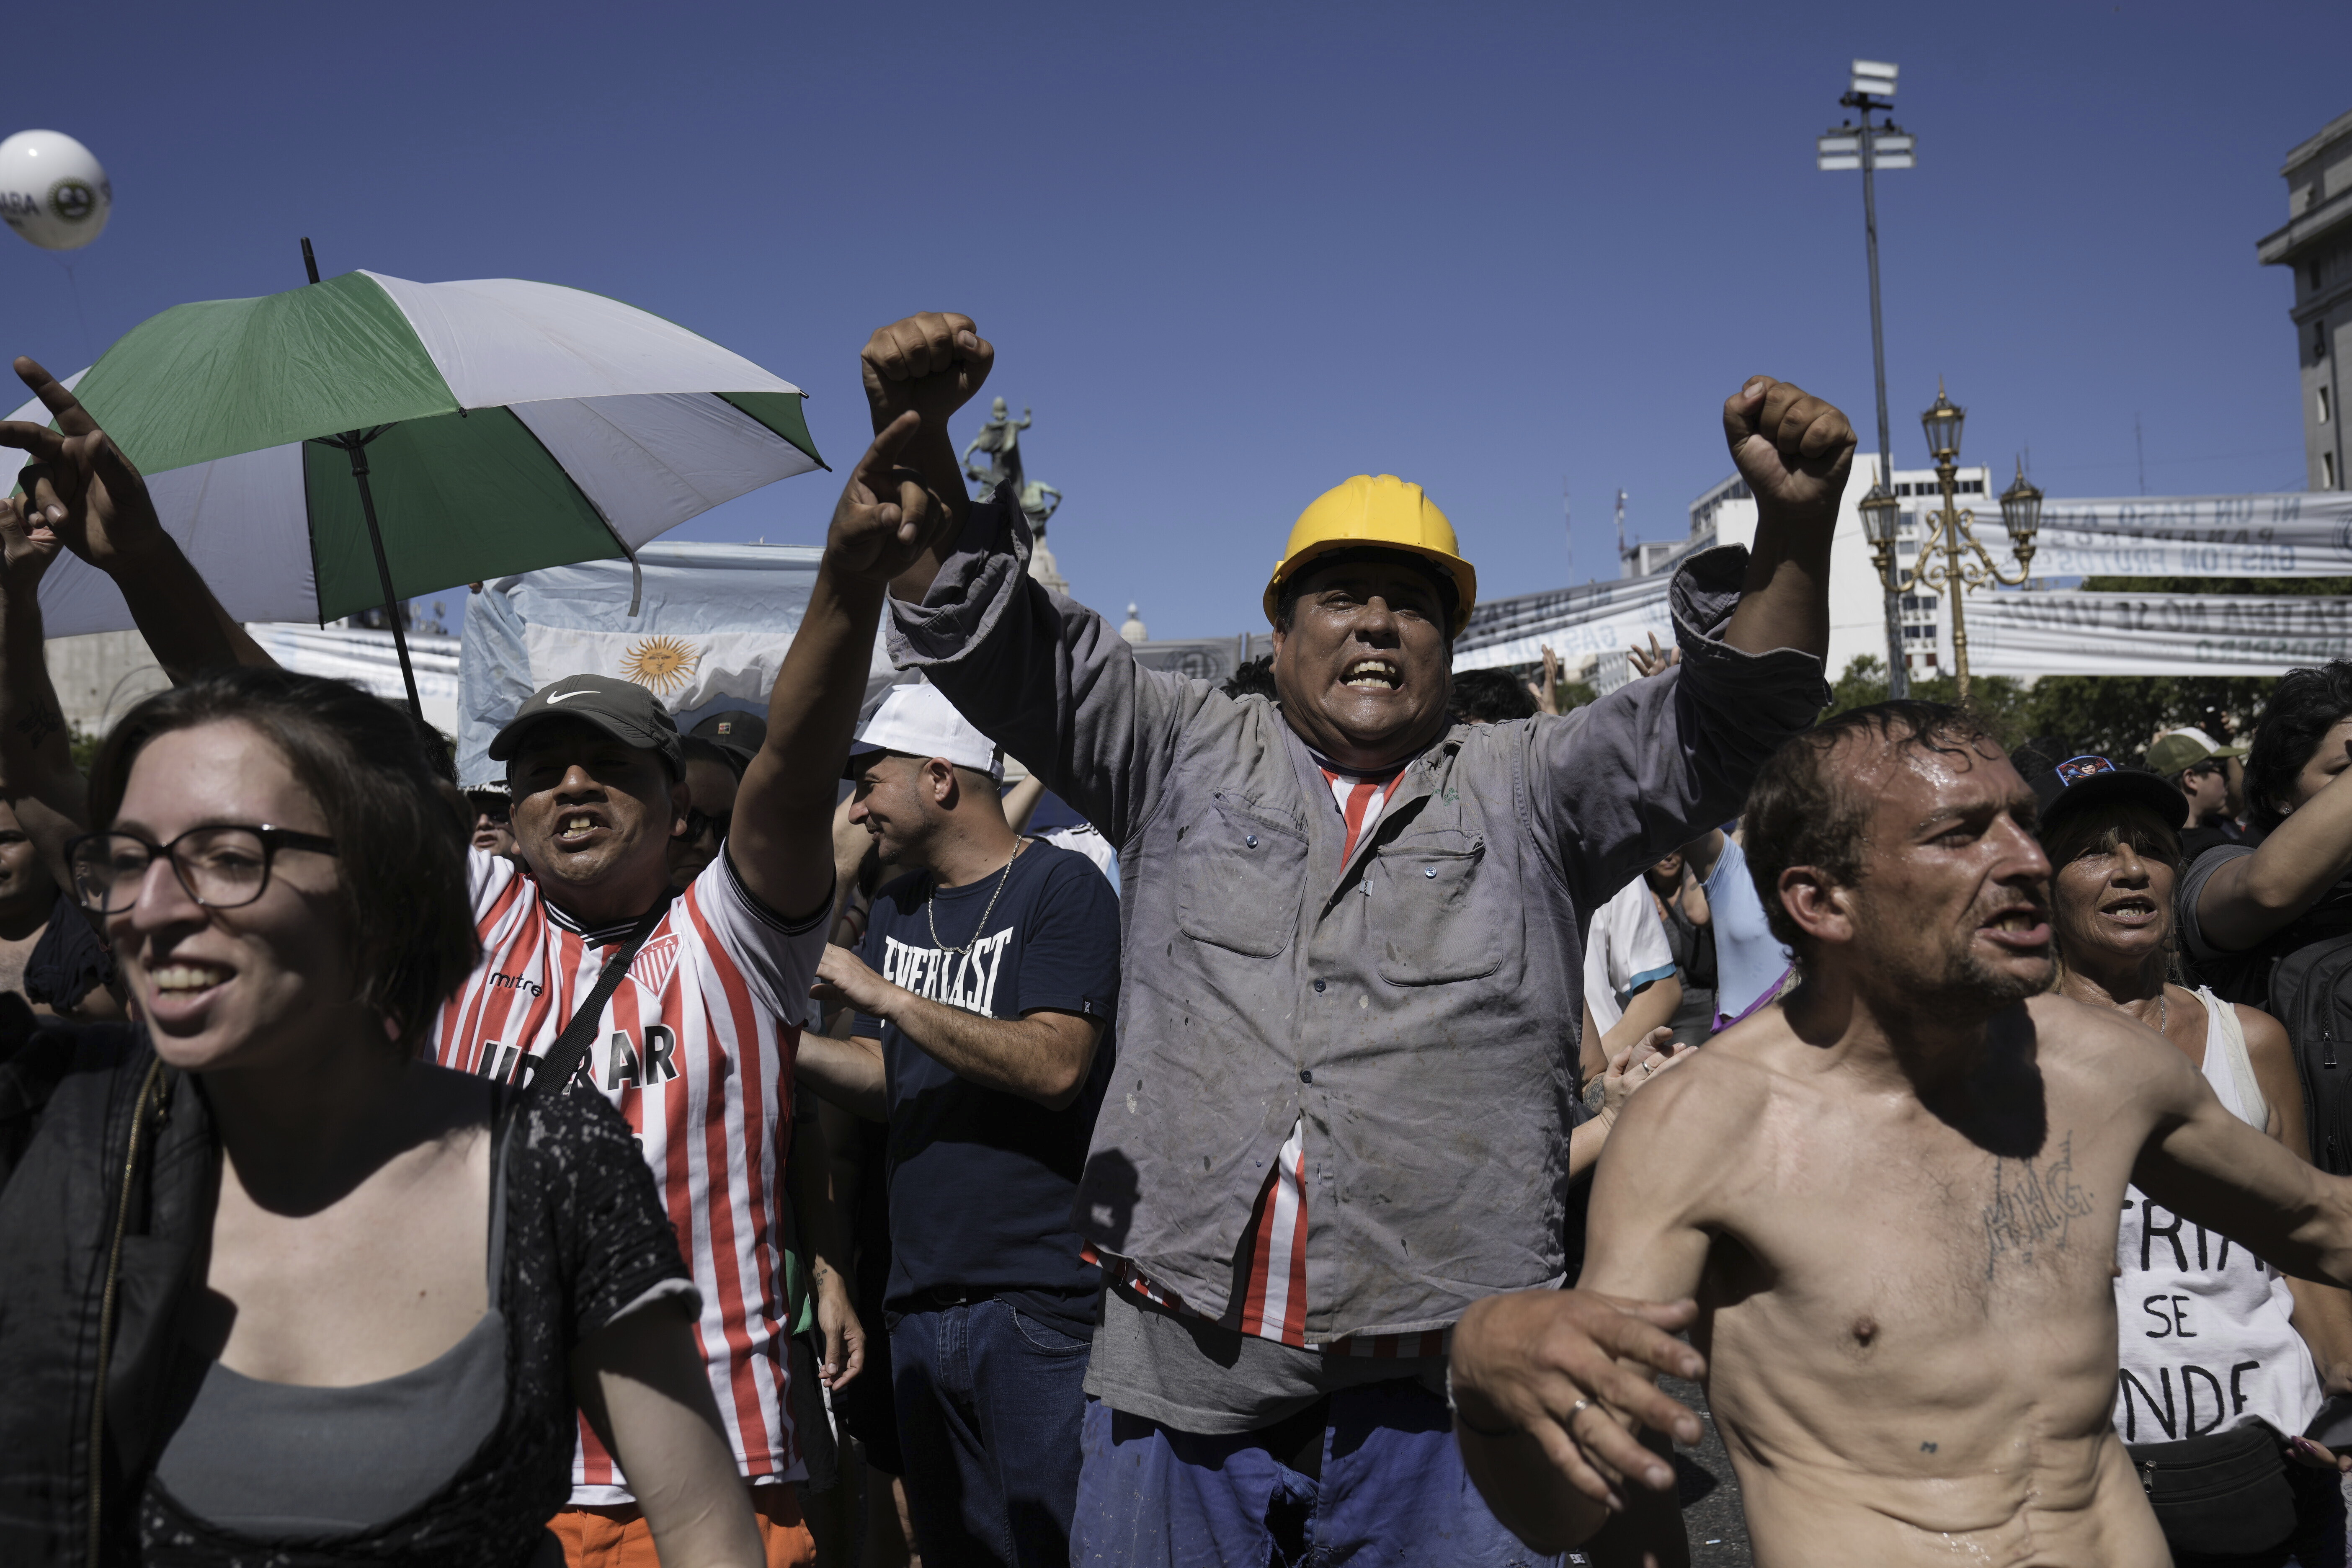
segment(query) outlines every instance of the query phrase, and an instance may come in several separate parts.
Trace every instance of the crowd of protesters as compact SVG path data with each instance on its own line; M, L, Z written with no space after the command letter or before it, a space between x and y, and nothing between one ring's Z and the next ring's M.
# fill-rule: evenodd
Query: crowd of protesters
M1674 646L1637 650L1624 688L1563 713L1559 679L1451 668L1478 581L1449 520L1415 484L1351 478L1299 517L1263 595L1276 649L1219 687L1145 668L1100 617L1036 582L1017 497L967 493L947 421L986 381L994 353L966 317L926 313L877 331L860 360L876 438L843 487L811 599L762 711L722 710L686 732L646 687L583 671L533 692L490 742L506 787L459 793L445 745L400 708L272 665L179 553L127 459L45 370L16 362L55 426L0 425L31 459L0 518L0 1561L62 1564L1224 1564L1686 1563L1669 1447L1701 1431L1655 1376L1705 1377L1761 1563L2344 1563L2352 1388L2352 665L2290 674L2239 746L2183 728L2122 759L2042 739L2006 753L1973 714L1916 702L1822 715L1830 543L1855 442L1843 414L1790 384L1755 377L1723 405L1723 436L1759 508L1755 542L1684 562L1670 590ZM38 584L61 550L110 575L173 685L118 723L83 777L43 659ZM877 627L903 681L864 701Z

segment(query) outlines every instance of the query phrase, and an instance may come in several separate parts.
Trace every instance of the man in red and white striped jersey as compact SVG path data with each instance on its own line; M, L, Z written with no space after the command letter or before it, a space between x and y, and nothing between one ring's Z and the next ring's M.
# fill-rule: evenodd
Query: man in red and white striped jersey
M801 632L778 672L764 741L743 772L723 848L673 902L667 848L688 830L689 798L676 723L646 688L595 675L567 677L536 692L491 742L489 755L508 764L513 837L522 864L473 851L473 893L485 963L442 1010L433 1044L443 1065L523 1083L597 983L607 952L653 923L604 1006L579 1076L627 1117L662 1187L701 1300L696 1326L724 1426L752 1491L770 1564L814 1563L815 1549L789 1483L807 1473L788 1415L784 1192L794 1050L833 903L831 816L863 689L883 588L835 571L830 559L816 579ZM653 1567L654 1545L625 1479L583 1419L570 1507L552 1522L572 1563ZM869 553L888 548L900 510L924 502L889 479L891 454L915 426L911 419L877 439L844 490L834 529L858 521L856 542ZM851 1310L838 1270L817 1259L820 1321L837 1328Z

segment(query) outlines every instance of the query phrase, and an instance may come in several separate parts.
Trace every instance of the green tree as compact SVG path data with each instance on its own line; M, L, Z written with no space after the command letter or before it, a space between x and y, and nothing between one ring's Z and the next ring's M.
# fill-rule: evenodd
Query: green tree
M2017 679L2002 677L1972 678L1969 705L2005 746L2011 746L2039 731L2032 728L2032 693ZM1832 701L1823 717L1887 700L1886 664L1877 656L1865 654L1855 657L1832 688ZM1941 676L1911 679L1910 694L1915 700L1952 704L1958 700L1955 679Z

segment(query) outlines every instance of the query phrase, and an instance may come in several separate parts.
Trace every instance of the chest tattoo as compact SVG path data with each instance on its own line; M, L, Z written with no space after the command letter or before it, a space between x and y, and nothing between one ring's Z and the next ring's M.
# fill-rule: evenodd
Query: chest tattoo
M2061 1143L2057 1157L2042 1161L1995 1158L1993 1195L1982 1212L1989 1253L1985 1279L1991 1280L2003 1259L2030 1266L2040 1249L2063 1250L2072 1219L2093 1215L2091 1197L2074 1183L2072 1171L2070 1133Z

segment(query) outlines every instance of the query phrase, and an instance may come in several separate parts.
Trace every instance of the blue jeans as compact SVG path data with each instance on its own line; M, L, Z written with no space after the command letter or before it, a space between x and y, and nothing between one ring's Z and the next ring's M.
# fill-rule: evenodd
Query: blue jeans
M1257 1433L1213 1436L1185 1433L1088 1399L1086 1411L1085 1452L1071 1560L1075 1568L1370 1568L1374 1565L1461 1568L1538 1568L1561 1561L1528 1550L1492 1516L1463 1469L1444 1401L1410 1379L1364 1385L1331 1394L1318 1479L1302 1475L1268 1451Z
M965 1564L1019 1564L1023 1568L1065 1568L1079 1472L1083 1390L1090 1343L992 1299L953 1307L895 1316L889 1330L893 1391L911 1520L926 1568L961 1568Z

